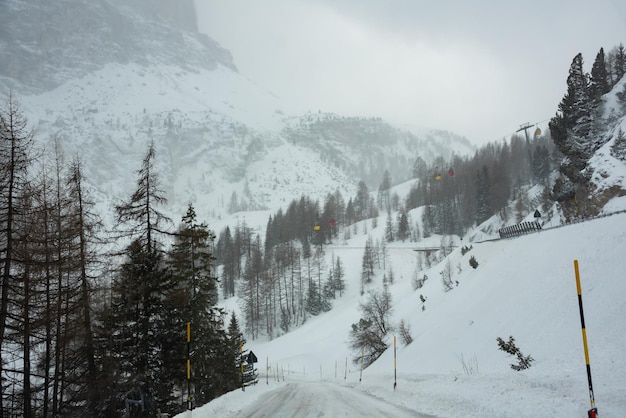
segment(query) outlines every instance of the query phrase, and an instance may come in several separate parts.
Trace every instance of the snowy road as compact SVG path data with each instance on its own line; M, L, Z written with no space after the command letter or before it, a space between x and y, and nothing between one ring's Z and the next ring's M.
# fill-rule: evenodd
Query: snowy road
M298 383L289 383L259 399L259 401L243 410L241 416L245 418L289 418L324 417L328 418L343 417L379 417L394 418L417 417L427 418L427 415L423 415L409 409L394 405L353 388L325 382L300 382Z

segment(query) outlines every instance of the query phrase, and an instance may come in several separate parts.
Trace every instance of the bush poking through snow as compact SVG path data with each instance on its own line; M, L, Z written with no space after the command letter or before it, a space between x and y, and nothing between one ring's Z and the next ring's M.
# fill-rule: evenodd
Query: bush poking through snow
M469 246L465 246L461 247L461 254L464 255L468 252L474 248L471 245L468 247Z
M498 336L497 340L499 349L511 355L515 355L518 361L518 364L511 364L511 368L514 370L519 371L529 368L534 360L530 355L524 356L520 350L516 347L514 338L510 336L508 341L506 342Z
M471 256L469 260L469 263L472 268L476 269L478 267L478 263L474 256Z
M412 338L411 332L410 325L405 322L403 318L400 322L399 327L399 332L402 344L406 346L412 343L413 341L413 336Z
M458 357L462 365L463 370L466 375L473 375L478 373L478 361L476 356L474 355L471 359L467 360L464 357L462 353L459 357L458 355Z

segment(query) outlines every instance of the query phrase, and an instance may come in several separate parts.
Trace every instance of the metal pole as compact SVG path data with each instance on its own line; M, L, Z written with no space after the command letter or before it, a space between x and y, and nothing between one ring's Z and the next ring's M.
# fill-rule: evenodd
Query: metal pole
M244 343L240 342L240 365L241 379L241 383L242 391L245 391L244 378L244 369L243 350L243 344Z
M397 385L397 367L396 346L397 348L396 341L396 337L394 334L394 384L393 386L394 390L396 389Z
M584 318L583 305L578 260L574 260L574 265L578 297L580 316L581 321L582 335L587 372L590 401L591 408L588 412L590 418L595 418L597 415L597 410L595 407L595 401L594 397L591 373L587 341L586 330Z
M191 332L190 321L187 324L187 398L188 410L192 411L191 385L191 380L190 345L190 340Z
M359 381L363 380L362 379L363 364L364 350L363 348L362 350L361 361L360 370L360 374Z
M519 126L521 127L515 132L519 132L523 130L525 133L526 143L529 162L529 167L531 176L532 174L532 155L529 138L527 131L531 126L528 122Z

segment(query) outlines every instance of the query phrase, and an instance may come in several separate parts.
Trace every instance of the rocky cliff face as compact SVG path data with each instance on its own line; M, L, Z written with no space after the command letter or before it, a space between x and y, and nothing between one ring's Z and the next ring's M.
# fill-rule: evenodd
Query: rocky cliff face
M236 71L231 54L208 37L197 32L196 16L193 0L0 0L0 88L36 93L52 89L68 80L81 77L102 67L108 63L136 63L144 66L155 64L214 69L220 64Z
M121 7L128 7L134 9L143 16L150 17L155 21L162 20L181 30L191 32L197 32L197 18L195 10L194 0L111 0L112 3L116 3Z

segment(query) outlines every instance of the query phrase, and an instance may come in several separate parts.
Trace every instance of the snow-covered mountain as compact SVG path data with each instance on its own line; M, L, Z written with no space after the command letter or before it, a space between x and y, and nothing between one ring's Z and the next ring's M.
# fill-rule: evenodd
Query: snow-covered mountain
M0 93L12 91L23 106L40 144L50 148L57 137L68 156L79 152L102 211L110 210L112 201L127 198L149 140L156 141L157 165L170 201L168 212L177 220L188 203L193 203L200 218L218 231L222 225L245 217L254 228L265 225L268 212L240 212L236 218L224 219L235 195L242 208L275 210L303 194L320 198L338 189L351 197L360 178L376 185L386 168L396 183L408 179L416 156L426 159L473 151L464 138L445 131L404 131L377 119L359 118L286 108L279 98L238 73L231 54L208 37L197 33L192 0L60 0L48 3L35 0L3 0L0 5ZM389 350L359 379L358 367L350 363L344 383L405 407L438 416L471 416L528 417L543 413L559 417L583 416L589 405L571 260L581 261L593 369L599 410L617 417L624 408L624 340L621 327L626 309L620 297L625 291L620 275L626 267L620 251L626 234L623 214L500 242L470 243L494 236L507 220L493 217L475 233L463 238L472 251L462 255L460 247L432 267L417 269L416 242L399 243L389 250L396 281L390 287L394 300L394 324L404 319L411 326L414 343L398 348L398 387L393 391L393 351ZM350 325L358 320L360 266L367 234L383 239L385 220L383 215L372 229L368 220L354 227L360 233L328 250L328 255L340 256L346 266L347 293L335 302L334 310L309 319L301 328L273 340L247 342L260 358L287 373L288 379L334 381L346 358L354 356L347 343ZM614 117L610 139L590 161L597 190L614 190L604 205L606 212L623 211L626 168L612 150L626 126L624 118ZM263 384L244 393L232 393L206 406L206 416L239 416L244 405L275 387ZM495 338L515 335L522 350L536 359L534 367L523 373L512 372L505 354L497 350ZM442 288L440 274L449 261L458 285L446 293ZM237 298L220 301L230 312L239 309ZM439 247L442 237L434 236L419 246ZM417 274L429 277L417 291L412 284ZM381 287L384 270L378 269L372 288ZM607 97L607 112L616 106L614 92ZM558 209L553 208L552 226L560 223ZM474 271L467 262L474 255L480 264ZM394 189L405 196L408 182ZM419 209L409 215L417 221Z
M171 1L71 0L48 2L11 0L0 3L0 50L4 51L0 66L0 91L14 94L36 131L37 140L50 148L54 139L58 139L67 158L77 153L83 157L87 181L91 183L103 211L109 210L113 201L127 196L131 190L135 173L150 141L156 142L156 164L170 203L166 211L178 220L188 203L195 205L200 218L209 220L222 217L234 206L247 209L276 209L287 204L281 196L297 198L303 194L318 198L338 189L347 196L352 196L360 179L376 188L386 168L395 183L410 178L413 162L418 155L427 161L437 156L471 152L473 148L464 137L444 131L409 132L392 126L379 119L353 118L284 108L279 98L238 73L230 53L207 36L197 32L193 1Z

